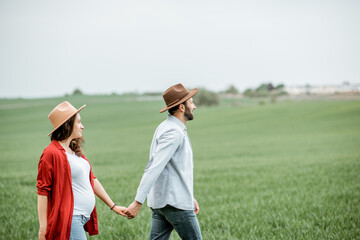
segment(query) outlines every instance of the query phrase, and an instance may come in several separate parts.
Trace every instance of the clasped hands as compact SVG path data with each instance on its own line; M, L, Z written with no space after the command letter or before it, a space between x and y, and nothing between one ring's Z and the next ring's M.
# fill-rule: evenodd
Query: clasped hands
M128 208L120 206L115 206L112 210L116 212L116 213L129 219L131 219L137 216L139 212L142 205L142 204L138 202L135 200Z
M125 207L115 206L113 209L116 213L123 216L128 218L129 219L135 218L138 214L142 205L142 204L135 200L128 208ZM198 214L199 210L200 210L198 202L197 202L195 198L195 214Z

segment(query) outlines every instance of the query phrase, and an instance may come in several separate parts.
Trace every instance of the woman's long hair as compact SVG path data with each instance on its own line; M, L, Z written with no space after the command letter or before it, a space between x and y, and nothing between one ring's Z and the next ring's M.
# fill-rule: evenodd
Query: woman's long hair
M57 129L51 134L51 140L63 141L69 138L73 130L74 122L77 114L76 114L64 123ZM80 157L82 153L81 151L81 147L82 149L84 143L84 139L82 138L76 138L71 141L69 147L74 151L76 155Z

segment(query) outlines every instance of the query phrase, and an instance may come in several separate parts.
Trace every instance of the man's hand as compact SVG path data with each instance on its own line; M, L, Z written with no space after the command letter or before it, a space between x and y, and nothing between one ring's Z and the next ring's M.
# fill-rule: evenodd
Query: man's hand
M118 214L123 216L126 217L127 217L127 214L124 212L128 209L125 207L119 206L115 206L112 210Z
M138 214L142 205L142 204L135 200L127 209L125 212L125 215L126 213L128 219L130 219L135 218Z
M195 200L195 211L194 209L195 214L198 214L199 210L200 210L199 205L196 199Z

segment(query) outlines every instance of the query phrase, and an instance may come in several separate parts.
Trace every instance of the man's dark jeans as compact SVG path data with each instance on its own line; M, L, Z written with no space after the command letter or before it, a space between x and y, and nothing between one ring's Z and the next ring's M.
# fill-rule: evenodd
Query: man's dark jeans
M179 235L181 239L186 240L202 240L201 232L199 224L196 215L193 210L181 210L168 205L163 208L159 209L152 209L152 223L151 227L150 240L166 240L170 238L171 233L174 228Z

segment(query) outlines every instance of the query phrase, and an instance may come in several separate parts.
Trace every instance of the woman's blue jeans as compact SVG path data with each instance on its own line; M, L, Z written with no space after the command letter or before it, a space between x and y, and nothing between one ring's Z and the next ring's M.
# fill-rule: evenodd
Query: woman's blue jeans
M193 210L183 210L177 209L169 205L168 205L163 208L159 209L152 209L152 223L151 227L150 240L165 240L169 239L173 229L175 229L182 240L202 240L201 232L199 224L196 215Z
M84 228L84 226L89 219L89 218L86 217L81 215L73 215L72 219L70 236L69 240L87 240Z

